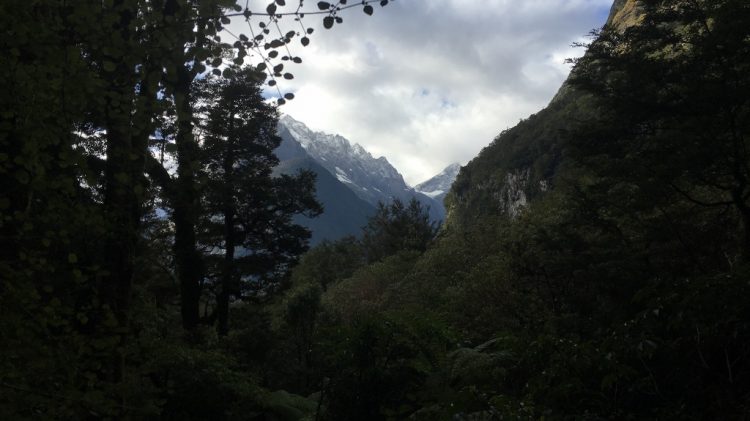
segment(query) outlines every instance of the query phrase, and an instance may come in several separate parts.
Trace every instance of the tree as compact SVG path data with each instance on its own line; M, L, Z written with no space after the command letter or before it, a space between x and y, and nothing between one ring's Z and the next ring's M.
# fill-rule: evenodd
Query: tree
M197 2L173 0L168 0L165 7L170 18L163 22L175 40L167 45L179 44L185 47L169 50L165 55L167 73L163 78L164 91L172 98L176 119L176 129L174 138L177 154L177 178L171 182L171 200L175 230L175 243L174 248L176 268L181 290L181 310L183 325L188 330L194 329L199 323L200 294L203 271L198 249L196 228L199 216L199 198L195 170L198 166L198 146L193 134L193 116L191 107L192 81L211 66L214 75L229 76L227 72L219 69L225 64L223 54L231 50L236 50L231 63L242 66L248 56L248 50L254 51L260 61L257 68L268 72L270 86L275 86L278 92L277 104L281 105L295 96L290 93L282 95L276 78L293 79L293 74L284 70L285 63L278 63L279 60L300 64L303 59L291 56L289 44L293 37L301 35L295 29L283 32L279 23L283 16L294 16L297 23L301 24L306 12L301 1L294 12L283 13L278 7L287 4L282 0L274 0L267 5L264 13L251 12L246 2L245 9L230 0L214 0ZM354 5L345 6L346 0L335 3L319 2L317 11L311 14L326 14L324 25L328 30L336 23L342 22L339 12ZM241 17L246 20L251 36L229 34L237 39L232 45L222 42L220 34L233 17ZM307 46L313 30L302 26L304 36L300 38L301 45ZM253 29L251 17L268 20L258 24L261 30ZM363 3L365 13L372 14L372 0ZM222 9L233 8L237 13L222 14ZM271 34L270 27L275 27L278 32L278 38ZM283 50L287 55L279 55L279 50ZM380 1L383 7L388 3ZM167 180L163 175L158 179Z
M571 144L571 155L585 166L614 181L628 182L641 199L639 203L668 211L673 203L682 202L712 216L714 223L723 224L728 211L736 217L740 228L733 250L724 250L731 256L741 255L746 260L750 254L750 88L748 76L750 51L749 36L750 7L743 0L690 1L650 2L645 7L642 22L623 31L606 27L574 71L572 81L575 86L592 94L599 111L598 118L585 124L589 127L579 133L579 140ZM700 247L700 241L687 247Z
M326 240L319 244L304 255L293 272L293 283L311 283L318 284L325 291L332 285L338 281L349 277L359 268L363 266L365 262L360 242L353 235L333 242Z
M269 294L286 274L299 255L306 250L310 231L292 222L293 215L302 214L312 217L320 213L321 209L314 196L314 173L302 172L295 176L284 175L275 177L272 172L278 161L273 151L282 141L276 134L277 114L275 109L264 102L259 85L263 78L256 70L233 68L229 78L207 78L196 82L196 115L200 116L201 159L205 181L202 198L204 236L200 240L206 246L213 268L207 275L215 274L218 281L217 303L218 331L224 336L228 330L228 309L231 296ZM215 261L219 251L223 254L221 262Z
M251 13L229 0L115 0L102 3L10 0L0 3L1 44L0 113L0 299L5 312L0 328L3 339L0 366L3 375L0 413L6 418L25 418L55 414L64 418L103 417L122 418L139 406L127 393L146 395L142 390L125 385L136 343L131 319L136 288L147 282L136 263L144 252L144 206L155 192L163 194L175 212L175 269L182 281L183 318L188 329L196 326L203 258L196 252L199 200L195 170L199 167L198 145L193 136L192 91L194 78L210 69L218 72L230 51L232 61L244 61L249 47L263 53L253 58L268 64L284 49L293 35L280 33L278 39L268 34L228 45L219 35L232 18L226 13L230 7L249 22ZM177 177L175 181L149 153L149 139L157 130L156 122L170 111L176 120ZM281 178L275 191L287 208L293 207L296 178ZM275 6L285 4L281 0L269 3L266 13L255 13L253 19L277 23L282 14ZM340 3L328 4L326 27L339 22ZM150 189L149 181L160 184L161 190ZM295 14L300 19L306 11L298 8ZM292 77L288 70L277 77Z
M403 250L411 250L424 251L437 232L437 227L435 223L430 221L428 210L417 200L413 197L406 207L399 199L395 199L389 206L379 202L378 208L375 215L369 219L368 223L363 229L363 248L367 261L371 263Z

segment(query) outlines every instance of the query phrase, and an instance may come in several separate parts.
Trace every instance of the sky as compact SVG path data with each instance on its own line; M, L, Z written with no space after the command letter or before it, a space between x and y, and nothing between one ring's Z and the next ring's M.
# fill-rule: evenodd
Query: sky
M375 3L373 16L364 15L361 6L339 12L344 21L327 31L323 28L321 16L307 15L303 20L304 26L314 28L309 45L303 48L297 39L291 43L292 54L301 57L304 63L285 66L294 74L294 80L280 80L281 91L295 94L295 98L279 110L304 123L314 130L341 135L361 145L376 157L385 156L411 186L424 181L456 161L464 166L500 133L547 105L569 73L570 67L564 59L583 55L583 49L571 47L572 42L585 41L587 33L605 22L613 0L393 0L384 8ZM234 18L229 28L234 32L250 35L244 20ZM299 23L289 16L280 20L283 30L299 28ZM250 1L250 9L263 10L267 1ZM303 3L306 10L317 9L316 0ZM296 8L298 1L288 1L284 10Z

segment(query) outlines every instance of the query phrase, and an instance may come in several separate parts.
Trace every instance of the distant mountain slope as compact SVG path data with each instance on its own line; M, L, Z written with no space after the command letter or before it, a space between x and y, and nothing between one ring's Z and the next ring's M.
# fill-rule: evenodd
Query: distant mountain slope
M408 186L399 172L384 157L376 158L359 145L351 142L341 136L312 131L306 125L285 114L279 121L278 131L283 140L279 150L281 160L294 157L309 156L359 197L374 206L379 202L388 203L397 198L405 202L414 197L426 207L430 208L431 219L441 221L444 217L444 209L442 204Z
M317 174L316 187L316 194L319 201L324 206L324 212L317 218L297 217L296 222L312 230L311 245L315 245L326 239L331 240L339 239L349 235L359 236L362 228L367 222L368 218L375 213L375 207L356 196L353 192L341 183L311 157L297 156L281 162L275 171L286 174L293 174L302 169L310 170ZM283 155L285 150L279 151Z

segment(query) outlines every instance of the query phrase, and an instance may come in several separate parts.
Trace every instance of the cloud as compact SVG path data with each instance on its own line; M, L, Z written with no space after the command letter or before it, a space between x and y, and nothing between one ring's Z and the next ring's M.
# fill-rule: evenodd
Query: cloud
M376 155L384 155L412 185L427 179L452 162L467 163L502 130L544 107L556 92L570 70L563 59L579 55L583 51L569 47L573 42L581 40L590 30L604 23L612 0L394 0L385 8L375 7L375 16L369 17L356 8L341 12L344 23L324 31L319 16L306 16L303 23L316 29L309 46L303 49L295 42L293 51L305 61L292 69L296 79L283 83L283 90L295 92L296 97L281 110L317 130L340 134ZM241 31L241 25L232 22L233 32Z

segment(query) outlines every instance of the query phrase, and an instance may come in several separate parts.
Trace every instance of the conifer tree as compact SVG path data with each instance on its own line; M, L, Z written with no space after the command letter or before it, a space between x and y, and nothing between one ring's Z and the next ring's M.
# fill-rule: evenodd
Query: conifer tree
M201 161L205 181L202 194L203 222L202 240L208 253L207 261L209 268L207 275L213 282L216 290L218 328L220 335L228 332L228 306L231 297L254 296L270 293L286 274L290 266L307 247L310 231L292 222L293 215L302 214L312 217L320 213L321 209L314 196L314 173L302 172L294 176L285 175L275 176L272 171L279 162L273 151L282 142L276 133L277 113L274 107L264 102L259 85L264 78L254 70L233 68L229 78L209 78L196 83L195 90L199 96L195 109L200 119Z

